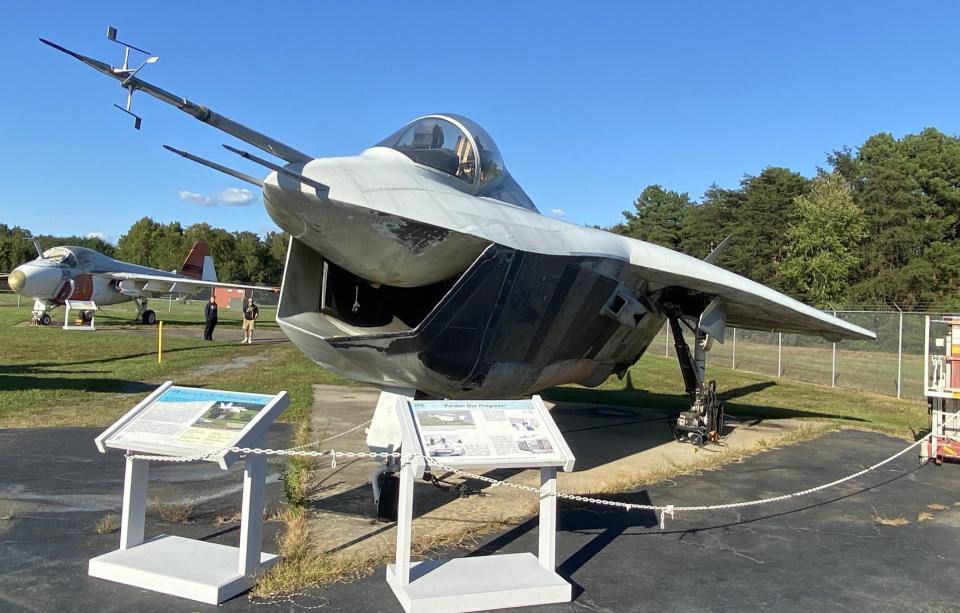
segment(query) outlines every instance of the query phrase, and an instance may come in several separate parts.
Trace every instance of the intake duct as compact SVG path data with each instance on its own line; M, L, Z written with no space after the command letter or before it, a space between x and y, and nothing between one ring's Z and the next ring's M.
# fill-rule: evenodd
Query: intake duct
M298 240L291 238L281 292L278 318L325 338L363 336L406 332L418 326L442 299L459 277L420 287L407 288L372 283L328 261Z

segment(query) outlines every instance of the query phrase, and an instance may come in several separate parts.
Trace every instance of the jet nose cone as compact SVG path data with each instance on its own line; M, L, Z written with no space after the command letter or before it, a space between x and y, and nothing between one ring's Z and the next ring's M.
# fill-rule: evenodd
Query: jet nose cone
M26 280L26 276L24 272L16 268L8 277L8 283L11 289L16 293L21 293L25 285Z
M48 299L53 298L63 281L60 269L55 267L43 266L24 265L13 270L8 278L8 283L12 290L20 294L35 298Z

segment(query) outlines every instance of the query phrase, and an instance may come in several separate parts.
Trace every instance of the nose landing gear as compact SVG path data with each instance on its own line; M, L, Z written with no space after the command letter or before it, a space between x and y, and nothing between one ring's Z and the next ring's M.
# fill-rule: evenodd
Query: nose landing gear
M33 322L38 325L49 326L52 320L47 309L52 307L48 303L38 299L39 300L35 300L34 307L32 312L33 318Z

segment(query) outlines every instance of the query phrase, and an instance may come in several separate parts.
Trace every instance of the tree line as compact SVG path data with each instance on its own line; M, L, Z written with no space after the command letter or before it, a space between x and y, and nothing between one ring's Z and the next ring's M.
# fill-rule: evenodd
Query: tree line
M644 189L622 221L609 229L613 232L654 243L701 258L730 234L731 240L717 264L822 308L850 304L887 304L920 310L929 305L960 306L960 139L931 128L898 139L885 132L870 137L859 147L834 150L812 179L784 167L767 167L757 175L745 175L735 190L712 185L698 202L684 194L653 184Z
M219 280L229 282L279 285L287 248L287 237L284 233L272 231L262 238L254 232L244 231L232 232L203 223L194 224L185 228L178 222L162 224L145 216L134 223L127 232L120 237L115 246L97 237L36 235L42 249L63 245L88 247L120 260L170 271L180 269L192 245L199 240L206 241L209 253L214 259ZM31 240L24 240L32 235L28 229L0 224L0 271L8 271L20 264L38 256Z
M703 258L729 234L732 239L717 264L810 303L826 308L848 304L894 304L902 308L922 309L931 304L960 307L960 139L930 128L898 139L887 133L874 134L856 149L846 147L833 151L812 179L784 167L767 167L757 175L745 175L735 190L712 185L700 199L653 184L643 190L621 222L608 230ZM161 224L146 216L133 224L114 246L96 237L38 235L44 249L63 244L86 246L122 260L166 270L178 269L195 240L206 240L221 280L276 285L280 282L287 243L286 234L271 231L263 238L250 231L231 232L202 223L184 227L178 222ZM6 271L36 256L27 229L0 224L0 271Z

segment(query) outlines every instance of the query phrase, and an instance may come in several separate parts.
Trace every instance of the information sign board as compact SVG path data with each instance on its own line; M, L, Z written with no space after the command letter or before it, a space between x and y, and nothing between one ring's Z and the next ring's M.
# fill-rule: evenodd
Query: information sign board
M565 466L572 456L543 402L538 396L523 400L472 401L409 401L408 406L422 454L445 464L458 467Z
M242 442L260 438L258 431L268 425L287 404L287 394L269 395L165 385L158 390L97 438L98 447L120 449L169 455L197 455L240 445Z

